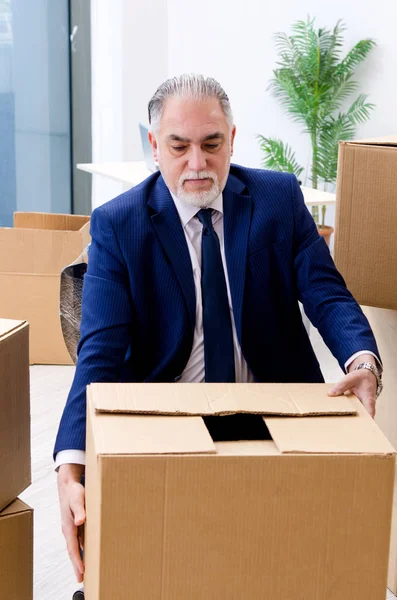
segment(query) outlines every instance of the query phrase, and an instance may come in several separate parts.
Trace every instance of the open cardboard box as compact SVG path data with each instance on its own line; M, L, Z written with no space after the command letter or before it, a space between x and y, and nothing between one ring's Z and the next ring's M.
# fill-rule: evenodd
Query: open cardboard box
M90 242L89 225L89 217L85 216L39 213L31 213L15 212L14 217L14 228L0 228L0 315L5 318L27 320L30 325L30 363L35 364L73 364L64 342L60 322L60 275L63 268L73 262L82 252Z
M0 319L0 511L11 502L31 484L30 400L29 377L29 325L25 322L4 319Z
M344 599L385 600L395 462L395 451L355 397L328 398L326 384L103 384L88 386L86 491L87 515L85 546L85 589L88 600L148 598L167 600L200 600L210 598L293 600ZM261 414L272 440L214 442L203 420L210 416L219 420L232 413Z
M21 500L17 499L0 513L0 600L33 600L33 510Z

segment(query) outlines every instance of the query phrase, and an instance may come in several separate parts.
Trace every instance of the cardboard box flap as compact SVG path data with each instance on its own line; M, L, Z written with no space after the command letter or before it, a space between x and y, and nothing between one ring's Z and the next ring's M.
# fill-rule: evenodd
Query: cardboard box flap
M330 398L326 396L331 384L220 384L212 383L208 384L196 383L187 384L125 383L94 383L90 385L94 408L97 413L122 413L164 415L190 415L195 416L224 415L240 413L301 417L313 415L356 415L356 409L349 398L343 397Z
M264 419L274 441L280 452L288 454L294 453L335 454L378 454L387 455L394 454L395 450L356 397L350 396L349 401L356 410L356 416L348 419L340 417L304 418L300 419L298 425L296 419L286 418L277 418L269 417Z
M14 212L14 228L22 228L61 231L79 231L83 226L89 222L90 216L62 214L44 213L36 212Z
M90 224L86 223L81 230L77 231L53 229L21 228L0 228L0 273L59 274L64 267L75 261L90 241L89 230Z
M30 507L18 498L10 504L4 509L0 513L0 519L4 517L14 516L14 515L26 512L32 511L32 508Z
M214 443L201 417L168 416L134 415L125 419L125 415L114 413L95 413L93 406L93 392L95 387L92 383L87 389L89 420L94 416L93 433L97 455L134 455L157 454L216 454L216 449Z
M8 336L10 333L20 328L21 327L26 325L26 321L14 320L8 319L4 319L0 318L0 340L4 337Z
M397 146L397 135L392 135L388 136L380 136L380 137L357 140L346 142L341 142L342 144L345 143L359 145L382 146Z

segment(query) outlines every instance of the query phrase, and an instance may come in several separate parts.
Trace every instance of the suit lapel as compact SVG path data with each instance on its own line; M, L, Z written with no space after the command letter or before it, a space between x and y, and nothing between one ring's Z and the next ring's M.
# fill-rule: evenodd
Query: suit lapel
M246 189L245 185L233 175L229 175L228 181L223 193L224 227L225 252L235 321L238 337L241 344L242 313L246 268L247 249L252 210L252 202L250 197L243 193ZM192 266L184 232L175 205L161 175L155 185L150 196L148 203L153 211L151 218L154 229L176 275L186 302L193 331L195 324L196 301Z
M179 216L172 198L166 186L162 177L159 177L149 199L148 203L154 212L151 217L153 226L174 271L184 296L187 306L192 330L194 330L195 323L196 303L192 266L184 232Z
M223 193L224 228L225 252L236 330L241 345L242 331L242 314L246 267L248 239L252 212L252 201L250 197L242 193L246 188L244 184L234 176L230 175L226 186Z

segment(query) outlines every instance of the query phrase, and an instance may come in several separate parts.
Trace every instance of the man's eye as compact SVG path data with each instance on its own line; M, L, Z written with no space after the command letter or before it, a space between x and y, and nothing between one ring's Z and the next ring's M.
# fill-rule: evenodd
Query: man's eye
M182 151L186 149L186 147L182 146L173 146L172 149L176 151Z
M206 148L210 150L213 150L218 148L219 146L219 144L206 144Z

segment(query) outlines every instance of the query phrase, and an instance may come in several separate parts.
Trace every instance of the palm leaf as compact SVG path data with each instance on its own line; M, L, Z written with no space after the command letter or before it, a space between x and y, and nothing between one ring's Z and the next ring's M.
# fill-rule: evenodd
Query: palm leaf
M353 71L355 67L365 60L371 51L376 45L376 42L372 39L368 38L360 41L351 49L345 57L340 63L337 67L336 71L336 75L343 75L349 73Z
M369 119L371 110L375 109L375 104L367 103L366 100L368 96L366 95L360 94L356 100L352 104L346 113L349 121L355 125L359 124L364 123Z
M260 147L264 154L262 162L263 167L273 170L292 173L299 177L303 170L296 160L295 155L290 146L277 139L267 138L261 135L256 136L260 141Z
M313 186L317 187L319 178L327 182L335 182L339 139L354 139L357 125L367 121L374 106L367 102L367 96L360 94L345 113L338 112L351 95L357 91L358 84L353 79L355 67L365 59L376 44L372 39L361 40L343 57L343 49L345 25L340 19L332 30L325 28L315 29L315 20L308 17L293 24L291 34L281 33L276 34L275 41L279 59L269 86L273 94L294 122L304 125L303 132L310 134L313 154L312 167L312 176ZM292 169L300 168L290 148L279 140L274 140L260 136L261 146L264 153L264 165L270 168Z
M329 86L319 108L320 117L330 114L339 109L344 102L357 90L358 84L351 79L351 74L349 74L344 77L339 78L335 77L329 82Z
M327 183L333 183L336 179L337 171L338 151L339 141L352 139L354 137L355 129L351 122L347 119L345 115L340 114L337 118L330 117L323 123L318 142L317 157L317 161L314 175L321 179Z

